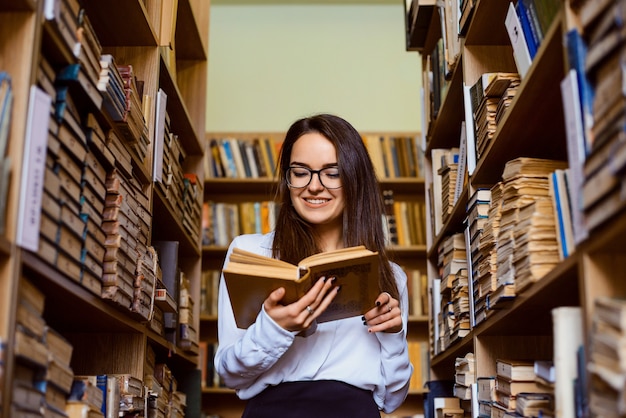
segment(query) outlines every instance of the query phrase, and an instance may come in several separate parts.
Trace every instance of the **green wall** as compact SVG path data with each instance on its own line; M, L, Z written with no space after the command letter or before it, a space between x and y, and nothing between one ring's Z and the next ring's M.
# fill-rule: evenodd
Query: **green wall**
M284 132L296 118L319 112L331 112L346 118L361 132L419 131L421 123L420 93L421 85L421 59L417 53L405 51L403 0L353 1L253 1L213 0L211 8L209 47L208 96L206 127L208 132Z

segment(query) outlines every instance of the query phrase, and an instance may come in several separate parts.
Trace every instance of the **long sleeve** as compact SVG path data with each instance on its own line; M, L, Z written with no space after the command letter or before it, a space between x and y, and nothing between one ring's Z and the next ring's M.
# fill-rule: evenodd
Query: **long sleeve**
M406 337L408 322L408 292L406 284L406 276L404 272L396 266L394 266L394 272L399 283L400 296L400 303L402 315L403 327L402 331L394 334L384 333L377 333L376 335L380 343L381 351L381 369L384 385L377 387L374 393L376 401L379 405L383 405L383 411L390 412L398 408L403 402L408 394L410 379L413 372L413 367L409 359L408 346ZM400 283L404 283L404 286L400 286Z

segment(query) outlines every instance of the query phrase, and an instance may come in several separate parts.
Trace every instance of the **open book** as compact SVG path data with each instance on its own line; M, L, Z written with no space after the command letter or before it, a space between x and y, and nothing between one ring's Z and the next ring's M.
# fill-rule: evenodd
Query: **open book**
M323 314L317 318L317 322L325 322L364 314L374 306L376 298L380 292L378 282L379 273L378 254L367 249L363 245L312 255L300 261L297 265L249 252L238 248L234 249L223 271L238 328L247 328L254 322L263 302L271 292L282 286L286 291L281 303L286 305L294 302L306 293L320 277L336 278L335 286L341 286L341 290Z

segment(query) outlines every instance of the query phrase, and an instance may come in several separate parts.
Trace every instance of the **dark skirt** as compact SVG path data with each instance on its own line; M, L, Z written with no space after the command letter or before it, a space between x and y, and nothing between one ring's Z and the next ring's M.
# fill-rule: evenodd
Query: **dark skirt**
M303 381L282 383L276 386L270 386L247 402L242 418L376 418L380 418L380 413L375 402L371 391L361 389L339 381L325 380L321 381Z

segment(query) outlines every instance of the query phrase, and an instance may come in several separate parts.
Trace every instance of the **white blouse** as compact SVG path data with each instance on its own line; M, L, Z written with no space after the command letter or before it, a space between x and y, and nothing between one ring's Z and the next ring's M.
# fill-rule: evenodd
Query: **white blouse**
M284 382L316 380L338 380L360 388L372 391L375 402L381 410L388 413L398 408L406 397L413 368L410 362L406 337L408 314L408 296L406 275L398 265L391 263L398 286L402 314L403 330L397 333L369 333L360 316L318 324L314 333L307 337L296 337L297 332L287 331L274 322L260 305L256 322L247 329L237 329L223 275L220 281L218 305L218 336L219 344L214 360L215 368L227 386L236 390L240 399L249 399L263 391L266 387ZM241 235L233 240L226 256L227 261L234 246L270 257L274 233Z

